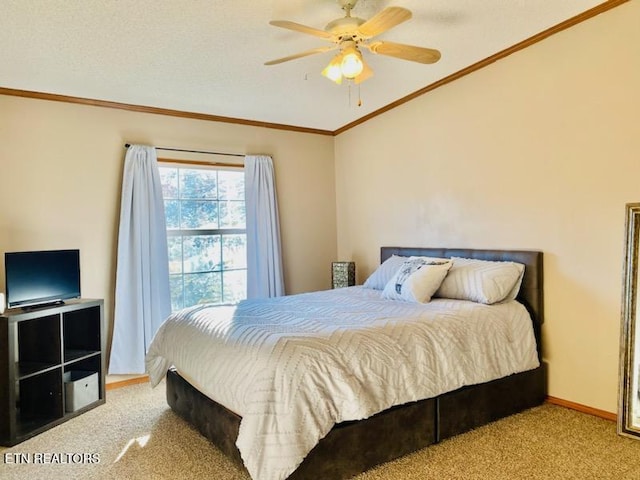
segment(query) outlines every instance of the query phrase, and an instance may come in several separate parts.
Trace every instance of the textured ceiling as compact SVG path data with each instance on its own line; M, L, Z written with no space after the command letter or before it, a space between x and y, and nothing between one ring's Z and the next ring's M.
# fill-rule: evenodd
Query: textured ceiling
M442 58L437 64L425 65L364 53L376 75L358 86L336 85L319 74L334 55L332 51L273 66L264 66L263 62L328 44L322 39L268 25L269 20L288 20L321 29L330 21L344 15L336 0L277 0L257 2L221 0L0 0L0 87L64 95L333 131L374 111L598 5L604 0L360 0L352 14L366 19L387 6L401 6L413 11L413 18L376 38L441 50ZM357 107L358 94L364 103Z

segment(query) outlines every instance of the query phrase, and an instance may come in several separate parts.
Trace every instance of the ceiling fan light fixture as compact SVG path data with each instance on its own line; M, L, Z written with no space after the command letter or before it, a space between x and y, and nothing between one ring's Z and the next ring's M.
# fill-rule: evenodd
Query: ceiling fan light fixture
M355 47L349 47L344 53L340 66L342 75L349 79L353 79L362 73L364 67L361 54L359 50Z
M343 56L342 52L334 57L321 73L324 76L337 84L341 84L343 75L341 67Z

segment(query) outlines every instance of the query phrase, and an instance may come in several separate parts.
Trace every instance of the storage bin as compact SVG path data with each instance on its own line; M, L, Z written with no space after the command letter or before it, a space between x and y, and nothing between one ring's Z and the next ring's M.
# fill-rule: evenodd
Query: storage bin
M98 400L99 398L98 372L84 371L69 371L64 373L65 409L66 412L73 412L82 408Z

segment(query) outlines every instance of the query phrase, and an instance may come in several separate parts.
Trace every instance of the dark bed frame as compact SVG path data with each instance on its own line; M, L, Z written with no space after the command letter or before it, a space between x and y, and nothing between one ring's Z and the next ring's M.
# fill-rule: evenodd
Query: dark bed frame
M488 260L514 261L526 265L523 280L517 299L527 307L532 318L541 366L536 369L498 379L487 383L465 387L431 398L391 408L364 420L345 422L336 425L309 454L289 479L345 479L378 465L464 432L543 403L547 394L546 367L542 362L541 337L541 326L543 322L543 271L542 252L533 251L381 247L381 263L392 255L412 256L461 257ZM244 466L235 443L238 434L241 417L202 394L172 368L167 374L167 401L174 411L194 426L243 470Z

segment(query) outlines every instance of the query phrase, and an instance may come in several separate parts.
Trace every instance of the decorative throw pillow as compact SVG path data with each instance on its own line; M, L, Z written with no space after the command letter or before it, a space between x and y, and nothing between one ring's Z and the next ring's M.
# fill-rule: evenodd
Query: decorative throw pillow
M517 295L524 271L524 265L519 263L507 261L491 261L454 257L452 257L453 264L446 277L435 294L436 297L467 300L487 304L492 304L513 298Z
M451 261L443 259L430 259L422 257L412 257L405 261L395 274L389 281L385 287L382 294L382 298L412 302L423 303L429 302L447 274L452 265Z
M424 257L414 256L410 257L404 256L400 256L393 254L379 266L367 279L364 283L362 287L379 290L383 290L391 278L395 275L398 270L406 260L414 258L422 258L428 260L449 261L449 259L443 259L435 257Z

